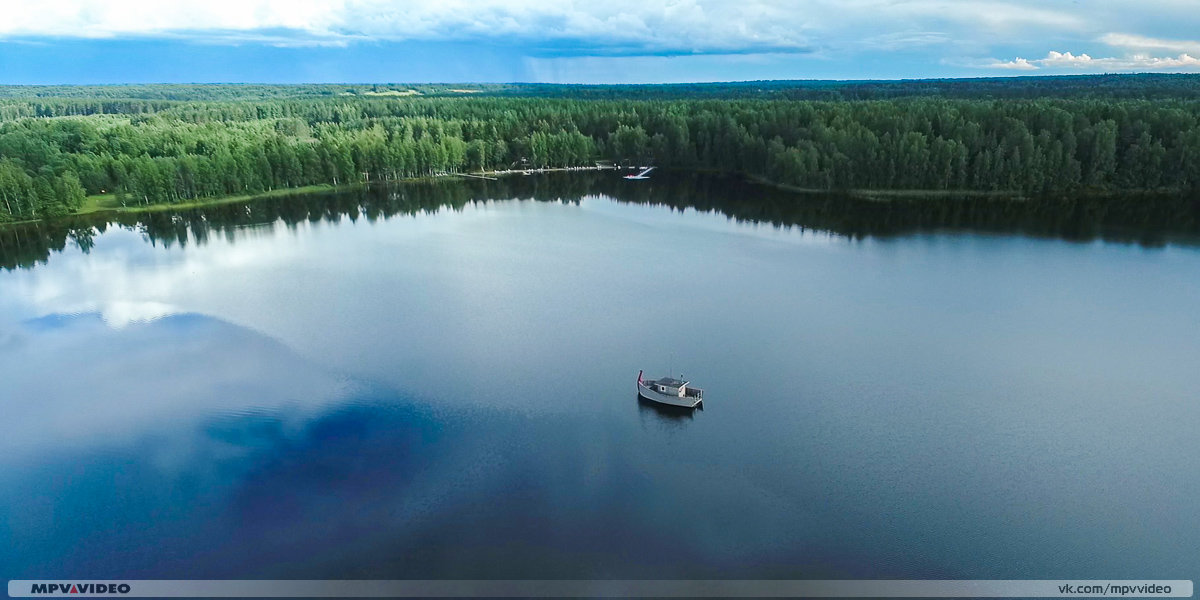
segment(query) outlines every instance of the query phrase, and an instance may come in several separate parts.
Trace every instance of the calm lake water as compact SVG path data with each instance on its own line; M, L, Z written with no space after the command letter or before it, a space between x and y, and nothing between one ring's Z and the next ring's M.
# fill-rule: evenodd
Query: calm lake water
M1195 244L1195 202L1164 206L1127 199L1099 203L932 200L869 201L797 196L726 179L665 174L631 183L608 173L518 177L496 182L421 184L10 231L0 237L0 578L1194 578L1200 577L1200 251ZM640 368L652 377L682 373L707 391L704 411L680 414L638 404L633 383Z

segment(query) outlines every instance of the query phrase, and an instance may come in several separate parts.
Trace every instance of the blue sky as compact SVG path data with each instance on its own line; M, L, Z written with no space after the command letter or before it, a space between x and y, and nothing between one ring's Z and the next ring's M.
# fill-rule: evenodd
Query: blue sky
M207 0L201 3L154 0L8 0L0 17L0 83L241 82L489 82L634 83L784 79L878 79L1118 72L1200 72L1200 0L1084 1L978 0L537 0Z

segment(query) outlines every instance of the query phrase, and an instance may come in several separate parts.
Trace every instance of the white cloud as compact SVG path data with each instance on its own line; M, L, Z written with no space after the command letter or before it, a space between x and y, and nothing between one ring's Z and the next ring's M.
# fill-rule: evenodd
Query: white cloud
M1039 68L1035 65L1031 64L1029 60L1022 58L1017 58L1010 61L999 61L997 60L986 65L991 68L1007 69L1014 70L1035 70Z
M1055 51L1050 51L1045 58L1035 61L1043 67L1059 67L1063 66L1078 67L1089 67L1106 61L1110 61L1115 59L1094 59L1086 53L1081 54L1077 56L1068 51L1064 53Z
M64 38L161 38L227 45L342 46L367 41L438 41L477 42L521 48L527 55L540 58L712 54L791 54L811 52L825 60L837 56L878 60L887 52L925 52L943 63L1022 71L1041 69L1192 69L1193 57L1200 56L1200 41L1176 40L1164 32L1200 31L1200 11L1190 10L1192 0L1115 0L1087 5L1039 0L314 0L205 0L199 3L152 0L7 0L0 21L0 40L34 42ZM1029 48L1072 47L1100 43L1118 49L1104 59L1089 45L1090 55L1065 52L1037 59L971 60L962 57L1029 55Z
M161 0L9 0L0 23L0 39L51 37L91 38L172 37L219 43L258 43L282 45L346 44L359 40L486 40L498 43L549 44L558 49L576 47L579 54L797 52L819 47L892 48L936 44L952 39L967 39L1046 29L1083 31L1089 21L1075 12L1048 8L1031 0L950 2L939 0L806 0L536 0L520 2L501 0L208 0L201 2L165 2Z
M588 45L601 52L739 52L756 49L800 51L807 47L807 39L794 27L796 14L788 4L773 0L752 0L736 3L711 0L610 0L603 2L572 0L513 2L506 0L424 0L400 2L383 0L211 0L201 3L162 2L157 0L63 0L50 4L20 0L0 19L0 38L58 37L109 38L137 36L182 37L220 43L339 44L357 40L488 40L506 43L519 42Z
M879 50L896 50L917 47L944 44L950 41L950 37L943 32L925 31L900 31L866 37L861 40L861 45L867 48Z
M1200 59L1185 53L1175 57L1153 57L1141 55L1137 55L1124 59L1114 59L1114 65L1118 68L1132 70L1138 69L1157 70L1200 70Z
M1107 57L1095 58L1086 53L1076 54L1069 52L1050 51L1043 59L1027 59L1019 57L1009 61L992 60L974 65L985 68L1020 70L1036 70L1041 69L1064 70L1083 70L1091 72L1176 70L1185 71L1200 71L1200 58L1184 53L1174 57L1157 57L1144 54L1133 54L1123 57Z
M1148 37L1139 35L1122 33L1108 33L1101 37L1100 41L1111 46L1146 52L1147 51L1160 51L1175 52L1193 55L1200 55L1200 41L1188 40L1174 40Z

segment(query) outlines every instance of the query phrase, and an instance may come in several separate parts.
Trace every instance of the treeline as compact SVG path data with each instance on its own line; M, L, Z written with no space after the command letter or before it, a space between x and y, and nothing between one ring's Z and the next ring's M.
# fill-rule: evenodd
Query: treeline
M79 86L65 85L0 85L0 99L77 99L191 101L244 101L408 94L427 96L482 96L625 100L744 99L843 100L890 99L913 96L970 99L1102 98L1107 99L1200 99L1200 74L1145 73L1141 74L1119 74L892 80L784 80L671 84L627 84L615 85L518 83L496 84L363 83L329 84L134 84Z
M250 229L297 228L309 223L365 220L369 222L448 209L457 211L475 203L512 199L573 203L599 195L626 202L718 213L739 221L826 231L855 238L898 235L921 231L957 229L1014 233L1080 240L1100 239L1154 245L1176 242L1194 244L1200 231L1200 202L1175 195L1133 194L1020 201L986 197L967 202L948 194L934 197L898 197L884 203L852 195L828 194L798 194L772 187L755 185L733 176L664 172L655 177L654 185L631 185L606 173L576 172L534 177L510 177L492 181L473 179L460 182L441 180L359 188L326 193L265 197L238 203L223 203L166 211L88 215L0 228L0 269L28 268L46 262L53 253L74 247L86 253L110 226L139 232L150 244L166 247L203 245L213 240L235 241Z
M192 101L253 101L291 98L409 94L430 95L457 95L466 90L476 93L506 93L519 84L430 84L376 83L348 84L120 84L98 85L0 85L0 98L33 99L76 99Z
M998 191L1032 195L1107 193L1138 190L1192 192L1200 188L1200 101L1087 99L981 100L918 98L867 101L705 100L652 101L525 98L340 97L228 102L80 99L65 98L0 102L0 180L0 219L25 221L77 210L87 194L113 194L122 205L171 203L315 184L389 180L432 174L499 169L580 166L601 160L757 175L775 182L814 190L883 189Z

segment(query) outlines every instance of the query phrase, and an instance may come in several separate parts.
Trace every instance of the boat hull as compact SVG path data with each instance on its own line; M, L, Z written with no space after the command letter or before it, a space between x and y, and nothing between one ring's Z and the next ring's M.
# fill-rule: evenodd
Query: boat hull
M665 394L656 391L644 385L639 382L637 386L639 397L649 401L665 405L686 408L694 408L698 406L702 403L702 399L688 396L682 397Z

